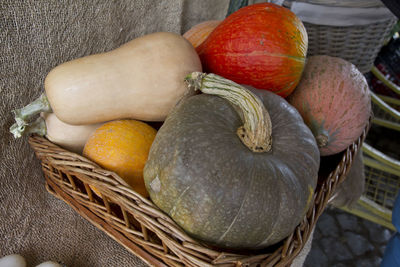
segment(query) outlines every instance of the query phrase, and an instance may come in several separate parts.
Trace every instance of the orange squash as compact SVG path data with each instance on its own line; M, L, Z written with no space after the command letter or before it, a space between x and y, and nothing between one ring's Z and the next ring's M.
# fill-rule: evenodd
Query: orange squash
M196 49L209 35L221 22L220 20L208 20L210 21L205 21L194 26L186 32L183 35L184 39L185 37Z
M83 155L108 170L113 171L119 175L123 179L138 193L145 197L148 197L148 193L145 187L143 177L143 169L148 157L149 150L157 132L153 127L143 122L135 120L116 120L104 124L95 130L86 143L83 151ZM92 187L95 193L99 194L98 190Z
M269 90L283 97L290 95L297 85L301 77L305 65L308 42L307 32L302 22L293 12L288 9L272 3L258 3L241 8L224 19L196 49L200 57L204 72L216 74L240 84L249 85L258 89Z

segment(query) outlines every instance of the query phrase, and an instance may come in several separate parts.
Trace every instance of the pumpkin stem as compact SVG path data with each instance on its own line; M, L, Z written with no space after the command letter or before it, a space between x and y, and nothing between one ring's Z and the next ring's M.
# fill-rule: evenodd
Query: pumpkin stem
M327 146L329 139L328 141L329 137L324 134L321 134L316 137L316 141L319 148L321 148Z
M208 74L199 72L193 72L186 77L185 80L188 84L189 88L193 88L195 90L199 90L203 93L219 96L229 101L236 109L240 113L243 123L244 124L237 129L237 134L240 139L248 148L254 152L267 152L271 150L272 146L272 127L270 117L264 105L260 99L249 90L242 86L232 81L212 73Z
M14 138L19 138L23 136L23 135L36 134L43 136L45 135L47 131L47 127L46 126L45 121L42 117L38 117L34 122L30 123L26 123L23 125L19 125L18 123L14 123L10 128L10 132L13 134Z
M21 127L28 124L28 121L34 116L40 113L41 112L52 112L52 110L48 100L45 94L43 94L35 100L24 107L23 107L19 109L13 110L15 117L16 124Z

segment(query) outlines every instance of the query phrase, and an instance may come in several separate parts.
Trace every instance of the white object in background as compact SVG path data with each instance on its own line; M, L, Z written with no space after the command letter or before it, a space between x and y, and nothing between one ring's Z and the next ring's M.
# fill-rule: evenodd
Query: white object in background
M297 2L293 2L290 10L298 16L302 21L319 25L338 26L346 26L367 25L373 23L377 23L386 21L394 16L387 7L369 8L338 7L319 5Z
M2 258L0 258L0 267L26 267L27 265L25 259L21 255L17 254L13 254L5 256ZM64 267L58 263L50 261L46 261L36 266L37 267Z
M44 262L36 266L37 267L61 267L63 266L55 262L49 261L46 262Z
M287 7L298 17L301 21L318 25L335 26L355 26L368 25L374 23L384 22L390 19L396 19L392 12L379 1L377 1L381 4L373 3L377 0L367 2L365 0L365 6L362 6L360 1L359 5L349 6L350 2L342 3L340 6L341 1L334 1L336 5L328 5L329 1L309 1L301 0L303 1L289 0L269 0L268 2Z
M16 254L13 254L5 256L2 258L0 258L0 267L26 267L26 262L24 258L20 255Z
M294 1L306 3L320 5L332 6L349 7L358 7L362 8L377 7L383 7L385 6L382 2L381 0L268 0L267 2L277 3L288 2L292 2Z
M262 0L249 0L249 6L252 2L252 4L255 3L259 3L266 2L273 3L278 5L282 5L285 0L266 0L268 1Z

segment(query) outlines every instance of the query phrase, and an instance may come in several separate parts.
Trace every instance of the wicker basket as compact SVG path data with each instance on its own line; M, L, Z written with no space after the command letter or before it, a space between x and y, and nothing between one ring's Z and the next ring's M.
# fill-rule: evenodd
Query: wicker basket
M317 55L328 55L342 58L354 64L362 73L366 73L370 71L377 56L392 27L396 21L390 18L388 21L359 26L343 27L335 26L317 25L309 23L304 23L309 37L308 56Z
M324 25L311 23L304 21L303 22L308 34L308 49L307 56L320 55L328 55L342 58L354 64L362 73L366 73L370 71L377 56L381 48L388 37L391 30L396 22L396 16L389 16L386 21L372 22L368 24L347 26ZM384 7L383 3L378 0L286 0L281 4L289 9L293 2L301 2L314 5L327 7L356 8L375 8ZM267 2L277 2L277 0L270 0Z
M235 252L225 251L205 246L190 237L175 224L173 220L163 213L149 200L130 189L124 181L115 173L102 169L92 162L81 156L61 148L42 137L36 136L31 136L28 141L40 160L46 181L47 190L70 205L82 216L113 238L127 249L152 266L275 266L288 266L299 253L308 239L315 225L317 220L324 210L335 189L344 179L351 165L354 156L362 145L368 129L368 126L359 138L341 154L321 159L320 177L312 205L301 223L292 234L280 243L263 250L250 252ZM91 189L89 184L93 185L102 193L100 198Z

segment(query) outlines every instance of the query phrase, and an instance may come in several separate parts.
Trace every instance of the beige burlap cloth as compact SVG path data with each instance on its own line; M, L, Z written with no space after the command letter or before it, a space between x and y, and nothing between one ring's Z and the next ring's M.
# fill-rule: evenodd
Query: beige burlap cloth
M151 0L122 0L118 1L96 0L45 0L41 1L29 0L0 0L0 81L1 101L0 136L1 152L0 181L0 257L14 253L20 254L26 258L29 267L47 260L58 261L70 266L146 266L143 262L105 234L93 226L63 202L50 195L45 189L43 175L39 164L25 138L14 140L8 129L14 121L11 110L24 106L38 96L43 90L43 81L50 69L63 62L87 55L110 50L138 36L157 31L167 31L182 33L201 21L212 19L222 19L227 11L229 0L171 0L167 1Z
M229 1L200 0L196 1L172 0L167 1L149 0L122 0L118 1L82 0L40 1L28 0L0 0L0 84L1 96L0 141L1 145L0 190L0 257L13 253L18 253L24 256L31 267L46 260L60 261L69 266L146 266L141 260L128 252L116 242L75 213L73 209L51 195L45 190L43 177L38 160L34 156L26 139L14 140L8 130L13 121L11 110L29 103L43 91L43 81L50 69L63 62L86 55L110 50L138 36L157 31L167 31L182 33L198 22L210 19L221 19L225 16Z

